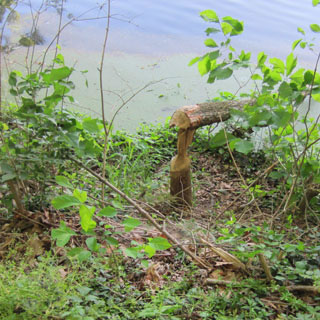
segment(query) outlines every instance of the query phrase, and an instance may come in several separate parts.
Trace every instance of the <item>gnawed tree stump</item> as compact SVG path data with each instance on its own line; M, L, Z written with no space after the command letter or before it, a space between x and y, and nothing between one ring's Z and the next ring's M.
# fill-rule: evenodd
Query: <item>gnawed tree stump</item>
M170 193L174 198L176 204L191 207L192 205L192 190L191 179L190 160L187 153L187 148L191 143L196 129L203 126L228 120L231 116L230 111L232 109L242 109L246 105L252 105L256 102L252 98L251 100L233 101L226 101L210 102L187 106L182 107L175 111L170 121L170 127L176 126L179 128L178 135L178 140L177 147L178 151L177 155L172 158L170 165Z

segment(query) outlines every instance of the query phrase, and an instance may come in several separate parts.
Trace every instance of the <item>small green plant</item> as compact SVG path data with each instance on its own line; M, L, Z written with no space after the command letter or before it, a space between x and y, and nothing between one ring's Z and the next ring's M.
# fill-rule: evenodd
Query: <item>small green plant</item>
M220 80L224 80L236 75L238 69L248 70L251 75L247 83L251 83L255 89L239 96L246 97L251 97L255 104L245 106L243 110L233 110L231 123L236 123L244 129L254 132L267 128L265 139L265 153L271 159L278 159L280 165L274 170L273 177L281 178L289 192L284 194L285 200L279 202L278 211L288 212L288 210L301 213L310 208L312 198L319 193L320 169L318 158L319 150L319 141L320 117L313 119L309 117L311 106L311 99L320 102L320 75L317 71L319 56L314 70L305 69L298 66L298 60L294 53L297 47L313 49L312 44L302 39L296 40L292 45L292 52L283 60L276 58L268 58L264 52L258 53L256 64L251 59L251 53L243 50L239 53L232 45L232 38L241 34L244 28L244 23L229 16L220 18L214 10L205 10L199 14L206 22L213 26L206 29L207 36L215 36L205 40L205 45L212 50L201 57L196 57L189 64L197 63L199 72L202 76L208 74L208 84ZM211 147L216 148L225 145L227 141L230 148L246 155L254 150L254 142L248 134L243 137L236 137L232 133L219 130L211 140ZM224 93L219 99L236 99L241 86L236 93ZM320 32L320 27L316 24L310 24L310 30L316 34ZM305 113L300 112L300 105L308 99L308 107ZM298 27L299 32L305 35L305 31ZM313 2L314 7L319 4L317 2Z

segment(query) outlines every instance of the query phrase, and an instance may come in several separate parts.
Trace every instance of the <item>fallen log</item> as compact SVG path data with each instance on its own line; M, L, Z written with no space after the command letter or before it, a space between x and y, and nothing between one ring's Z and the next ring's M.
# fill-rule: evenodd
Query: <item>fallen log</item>
M256 101L253 99L237 101L233 100L223 101L209 102L182 107L175 111L170 121L170 127L176 126L179 128L178 135L177 149L178 149L177 155L172 158L170 165L170 193L174 198L175 204L190 207L192 206L192 190L191 179L190 160L187 153L187 148L191 143L195 132L197 128L215 123L228 120L231 116L230 109L237 109L241 110L245 105L253 105Z

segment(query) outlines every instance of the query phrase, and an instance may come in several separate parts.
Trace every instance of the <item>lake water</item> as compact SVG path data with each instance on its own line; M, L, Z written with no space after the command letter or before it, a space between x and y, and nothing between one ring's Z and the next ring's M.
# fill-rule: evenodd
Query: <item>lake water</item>
M244 22L244 34L234 39L234 46L256 54L262 50L270 56L285 57L291 50L291 43L302 36L297 31L298 26L308 30L310 23L320 23L320 7L313 8L310 0L226 0L222 1L196 0L159 0L155 1L141 0L112 0L111 5L112 17L104 67L104 78L106 114L109 119L122 103L122 99L126 100L146 85L151 84L126 104L116 119L116 127L133 130L142 122L153 122L162 121L179 106L197 103L219 96L220 91L234 92L239 88L234 78L209 85L198 73L196 66L188 67L188 62L194 57L207 51L203 43L206 37L204 30L209 26L199 16L199 12L206 9L214 9L220 17L231 16ZM85 80L79 71L76 75L75 80L77 88L74 94L77 102L73 107L81 111L101 116L99 93L99 75L97 70L99 66L106 19L74 22L63 30L61 41L62 52L66 57L68 62L78 70L88 70L87 76L89 87L85 87ZM68 21L67 14L77 16L90 9L82 18L104 17L107 9L97 10L96 0L67 0L65 6L64 23ZM40 30L47 42L55 35L58 19L54 9L44 11L40 17ZM31 25L30 11L27 5L20 5L21 21L10 28L13 40ZM312 68L316 59L315 55L305 50L297 50L300 64ZM20 48L10 55L9 68L17 68L16 62L20 61L26 48ZM237 74L239 82L245 82L248 76L244 73ZM41 1L30 0L34 9L38 8ZM41 56L41 51L46 46L40 47L37 51L37 56Z

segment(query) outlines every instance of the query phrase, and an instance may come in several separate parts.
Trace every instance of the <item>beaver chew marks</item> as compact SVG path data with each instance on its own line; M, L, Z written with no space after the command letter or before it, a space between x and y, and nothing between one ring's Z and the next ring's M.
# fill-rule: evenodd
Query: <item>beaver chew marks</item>
M175 111L170 122L170 127L176 126L179 128L178 135L178 141L177 145L178 153L171 161L170 168L170 193L174 198L175 204L190 207L192 206L192 192L191 179L190 160L187 153L187 147L191 144L195 130L200 127L227 120L231 117L230 110L233 109L242 109L244 105L251 105L255 103L255 100L232 101L223 101L211 102L182 107Z

